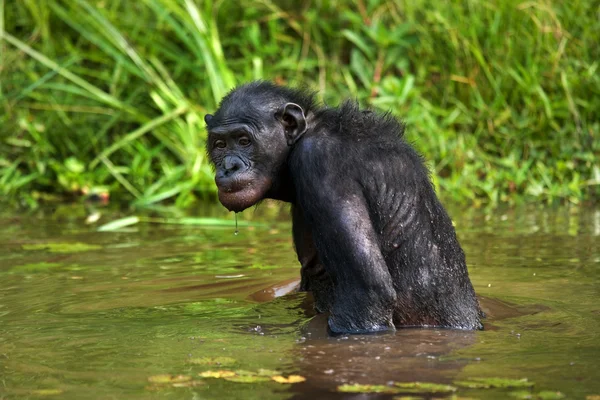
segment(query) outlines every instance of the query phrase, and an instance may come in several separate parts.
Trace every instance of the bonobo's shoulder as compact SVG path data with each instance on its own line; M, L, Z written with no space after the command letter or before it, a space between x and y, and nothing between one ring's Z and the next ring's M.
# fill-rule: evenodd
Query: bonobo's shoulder
M354 137L367 137L385 139L397 139L402 138L404 131L404 124L388 112L382 113L367 109L360 109L357 103L352 101L346 101L337 108L326 108L321 110L317 115L318 127L332 135L349 138Z
M311 156L318 156L324 149L328 140L325 136L305 135L295 144L292 153L292 157L300 157L304 159Z
M325 135L305 135L296 143L291 151L288 159L292 168L292 174L308 169L312 169L316 168L321 169L325 168L324 166L332 162L339 165L339 162L331 161L332 159L339 159L341 154L339 147L339 141Z

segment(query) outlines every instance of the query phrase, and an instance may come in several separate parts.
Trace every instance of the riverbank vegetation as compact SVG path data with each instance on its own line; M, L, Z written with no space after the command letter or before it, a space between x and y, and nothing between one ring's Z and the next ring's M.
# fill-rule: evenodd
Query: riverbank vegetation
M475 0L451 1L288 1L250 0L242 4L233 1L153 0L36 0L0 1L0 197L33 208L43 200L93 193L110 193L111 198L139 206L168 202L184 207L215 196L212 174L204 149L204 113L214 110L219 99L236 84L255 79L269 79L283 84L304 85L317 92L324 103L334 105L346 98L355 98L364 106L393 113L407 122L407 138L428 158L436 186L443 198L476 205L529 202L596 202L600 197L600 44L598 40L600 9L597 2L544 0L491 2Z

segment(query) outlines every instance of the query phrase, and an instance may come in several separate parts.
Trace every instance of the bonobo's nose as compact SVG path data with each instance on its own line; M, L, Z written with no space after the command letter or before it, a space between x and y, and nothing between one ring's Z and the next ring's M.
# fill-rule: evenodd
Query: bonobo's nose
M226 156L224 159L223 166L224 172L226 176L232 175L243 168L244 167L244 163L243 162L239 157L235 156Z

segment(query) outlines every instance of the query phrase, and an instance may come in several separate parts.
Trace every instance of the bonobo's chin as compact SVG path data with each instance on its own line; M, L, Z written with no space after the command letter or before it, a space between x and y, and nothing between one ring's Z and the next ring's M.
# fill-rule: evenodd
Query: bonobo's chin
M218 193L219 200L223 206L227 208L229 211L240 212L254 205L263 199L270 186L270 180L266 179L258 180L257 178L252 180L218 181L217 179Z

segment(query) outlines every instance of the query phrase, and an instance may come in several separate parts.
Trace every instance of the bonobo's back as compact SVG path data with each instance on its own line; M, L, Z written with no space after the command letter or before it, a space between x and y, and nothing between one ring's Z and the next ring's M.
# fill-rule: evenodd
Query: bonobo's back
M466 329L482 329L479 305L469 278L464 253L458 241L452 221L437 197L423 158L401 137L388 135L373 141L373 145L363 149L361 166L356 173L363 187L374 229L378 234L381 249L397 292L397 304L394 314L394 325L399 326L430 326Z
M344 138L370 138L378 141L391 140L391 143L397 142L398 138L402 137L404 132L404 125L401 123L389 113L380 114L371 110L360 110L358 103L351 101L346 101L338 107L332 108L323 108L315 110L315 119L317 123L315 130Z
M336 192L341 194L340 201L350 193L342 189L348 186L348 179L354 179L360 183L372 225L378 238L379 246L397 292L394 320L395 326L421 326L450 327L464 329L481 329L480 310L467 270L464 253L457 239L451 219L437 197L423 158L404 138L404 126L388 113L383 115L370 111L361 111L355 103L346 102L339 108L324 109L316 113L317 121L314 135L307 135L307 140L315 142L310 147L310 155L301 156L303 160L318 158L323 180L331 191L331 186L339 186ZM338 170L325 171L337 158L337 154L345 155ZM336 173L333 179L327 178Z

